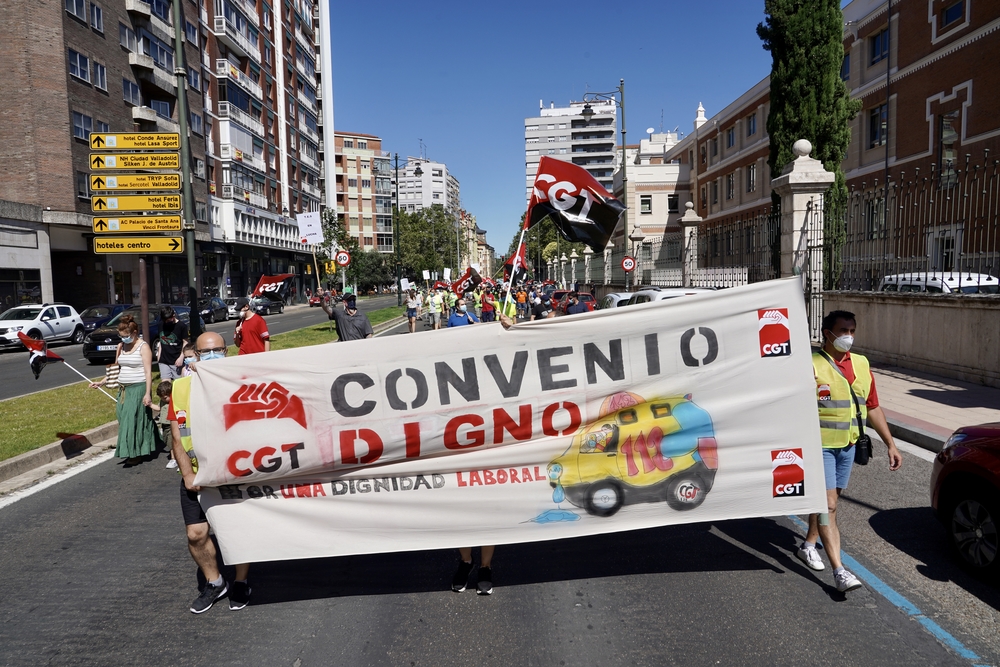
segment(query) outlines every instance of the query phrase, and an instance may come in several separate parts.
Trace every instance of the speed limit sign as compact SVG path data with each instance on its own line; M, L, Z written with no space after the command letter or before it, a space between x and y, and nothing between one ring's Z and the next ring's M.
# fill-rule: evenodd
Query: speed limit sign
M338 266L345 267L349 265L351 261L350 253L345 250L341 250L336 253L335 257L335 261Z
M621 262L621 266L623 270L627 273L632 272L636 267L636 261L634 257L628 256L624 256Z

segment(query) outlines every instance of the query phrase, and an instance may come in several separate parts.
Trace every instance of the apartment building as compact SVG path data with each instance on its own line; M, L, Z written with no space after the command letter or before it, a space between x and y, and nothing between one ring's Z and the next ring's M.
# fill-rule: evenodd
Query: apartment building
M139 297L139 255L95 255L92 246L93 232L89 180L90 132L179 132L173 22L170 2L163 0L70 0L52 1L12 0L4 3L4 21L0 23L0 62L4 63L0 116L4 140L0 144L0 168L6 201L29 208L8 207L7 211L39 210L41 220L19 220L7 215L0 223L0 272L16 271L18 286L10 300L64 301L79 307L108 301L131 302ZM204 118L202 113L204 77L200 65L198 6L189 1L182 4L188 29L183 53L188 67L187 103L191 113L191 152L197 240L210 241ZM153 255L147 268L152 301L185 302L187 295L187 268L184 259ZM43 261L39 249L48 247L49 261ZM0 309L14 305L5 299Z
M340 223L357 241L362 250L390 253L394 251L391 169L389 155L381 150L381 138L374 135L336 131L334 135L335 154L334 164L337 216Z
M495 250L493 246L489 245L486 239L486 230L476 227L477 251L477 261L480 267L480 275L484 277L492 277L496 268L497 263Z
M400 166L399 183L399 202L400 210L411 212L418 211L436 205L440 205L457 220L461 212L460 182L448 169L446 164L425 159L427 158L407 156L405 167Z
M538 116L524 118L526 193L526 206L529 201L540 158L546 156L573 163L587 169L608 191L612 191L616 144L615 140L617 109L615 102L610 100L594 100L589 102L571 102L568 107L555 107L554 102L546 109L541 102ZM589 119L583 116L584 107L589 104L594 113Z
M321 198L320 130L317 77L318 6L314 0L294 0L273 6L265 0L201 0L198 29L202 45L200 62L204 91L204 123L209 161L207 175L210 192L212 243L203 247L205 292L239 296L252 289L262 274L295 273L298 295L311 283L302 279L311 260L308 247L300 243L296 219L299 213L319 210ZM188 25L189 34L196 26Z

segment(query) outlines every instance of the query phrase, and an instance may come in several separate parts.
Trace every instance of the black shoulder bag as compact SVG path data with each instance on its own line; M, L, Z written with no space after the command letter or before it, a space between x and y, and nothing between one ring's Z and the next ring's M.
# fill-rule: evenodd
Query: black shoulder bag
M855 457L854 462L859 465L867 465L872 455L873 448L870 437L865 433L864 422L861 413L859 401L849 381L848 383L849 389L856 408L856 416L859 427L859 436L855 444ZM821 350L821 354L845 380L847 379L843 372L829 356L826 352Z

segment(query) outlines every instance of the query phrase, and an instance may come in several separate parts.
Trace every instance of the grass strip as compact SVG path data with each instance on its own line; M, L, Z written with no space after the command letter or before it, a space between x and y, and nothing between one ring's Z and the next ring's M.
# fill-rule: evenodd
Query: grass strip
M72 434L79 433L115 420L115 403L96 390L90 390L84 381L74 384L0 402L0 422L3 426L3 436L0 440L0 461L51 443ZM338 340L336 333L329 324L324 323L272 336L272 349L279 350L328 343ZM392 306L367 313L373 326L404 314L405 307ZM158 373L154 369L153 388L158 384ZM86 369L96 373L100 378L101 369ZM230 346L229 354L236 354L236 347ZM60 372L54 366L46 372Z

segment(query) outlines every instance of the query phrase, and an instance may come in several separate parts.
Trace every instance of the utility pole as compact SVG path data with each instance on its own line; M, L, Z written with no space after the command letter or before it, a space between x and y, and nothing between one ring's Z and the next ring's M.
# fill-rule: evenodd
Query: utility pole
M194 203L190 172L191 158L189 131L189 114L187 96L187 72L185 54L185 42L184 17L181 0L172 0L175 46L175 66L174 70L177 92L177 111L179 124L184 240L188 267L188 292L190 308L190 318L189 329L192 342L201 333L200 326L196 269Z

